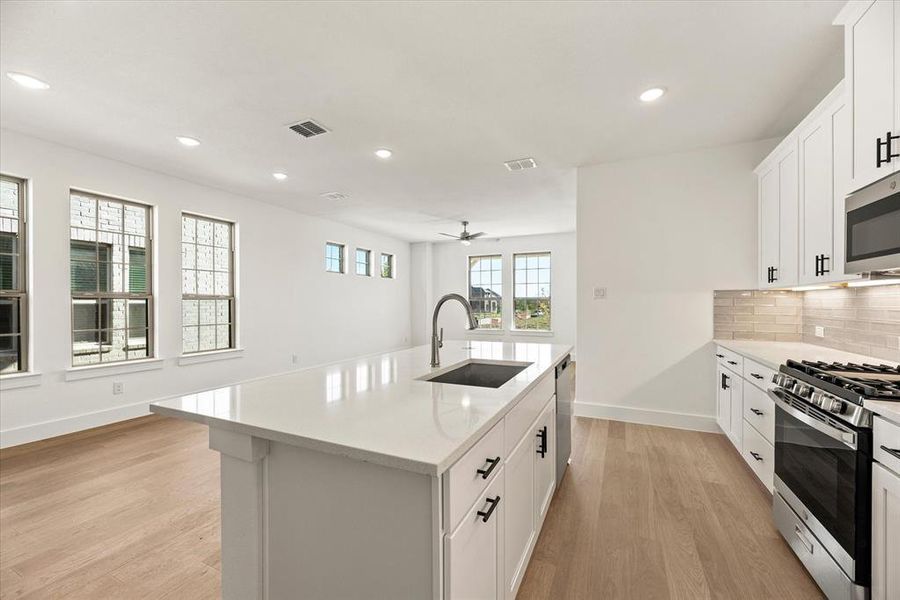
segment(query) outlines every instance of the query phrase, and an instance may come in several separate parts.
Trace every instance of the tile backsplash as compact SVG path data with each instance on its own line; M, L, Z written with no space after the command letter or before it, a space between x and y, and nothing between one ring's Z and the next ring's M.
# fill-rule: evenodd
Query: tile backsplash
M781 291L714 291L714 336L718 339L738 339L780 341L799 341L900 362L900 285L837 288L801 292ZM822 335L817 337L817 326Z

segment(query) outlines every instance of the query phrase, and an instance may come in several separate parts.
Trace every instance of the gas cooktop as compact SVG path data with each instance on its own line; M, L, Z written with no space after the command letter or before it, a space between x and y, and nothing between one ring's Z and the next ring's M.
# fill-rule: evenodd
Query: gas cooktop
M900 366L894 367L882 364L878 365L832 362L833 363L806 361L797 362L788 359L787 366L806 374L814 379L811 383L818 381L824 382L850 392L854 396L860 396L866 399L891 400L900 400Z

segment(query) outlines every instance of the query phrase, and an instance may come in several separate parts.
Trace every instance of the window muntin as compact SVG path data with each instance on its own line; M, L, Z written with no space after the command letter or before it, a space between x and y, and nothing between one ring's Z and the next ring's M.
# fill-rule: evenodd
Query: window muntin
M26 271L25 182L20 179L0 175L0 376L27 370L27 320L25 316L27 302Z
M344 273L344 245L331 242L327 242L325 250L325 269L327 272L338 273Z
M536 253L514 254L514 271L513 275L514 291L514 328L520 330L551 331L551 261L549 252Z
M356 275L371 276L371 251L366 249L358 248L357 247L355 257Z
M469 257L469 267L468 271L469 281L468 299L473 309L480 329L502 329L502 257L498 255L489 255L487 256L475 256Z
M234 224L230 222L184 213L182 217L182 354L229 349L236 347L234 265Z
M119 362L147 358L153 356L151 311L152 297L151 267L151 229L150 206L73 190L70 194L70 282L72 302L72 366Z
M382 278L394 278L394 255L385 253L382 253L380 260L380 270Z

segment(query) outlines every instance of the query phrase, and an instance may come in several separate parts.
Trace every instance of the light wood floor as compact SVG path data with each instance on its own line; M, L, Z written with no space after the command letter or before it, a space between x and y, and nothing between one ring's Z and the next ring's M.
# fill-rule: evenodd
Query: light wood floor
M553 502L520 592L520 598L822 598L816 587L769 523L769 499L723 436L597 420L576 419L573 463ZM217 454L207 448L206 427L175 420L152 417L135 423L2 453L0 460L0 598L115 598L205 599L219 596L219 478Z

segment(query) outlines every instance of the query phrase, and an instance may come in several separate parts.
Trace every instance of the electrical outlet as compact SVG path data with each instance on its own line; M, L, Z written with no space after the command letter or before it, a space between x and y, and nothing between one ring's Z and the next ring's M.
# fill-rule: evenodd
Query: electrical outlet
M295 354L292 354L291 361L292 359L292 364L296 365L299 364L299 355Z
M824 326L815 326L815 336L818 337L823 338L825 335L824 330Z
M595 300L606 299L606 288L602 287L593 287L593 297Z
M123 394L124 390L124 383L122 382L113 382L113 394L117 395L122 394Z

